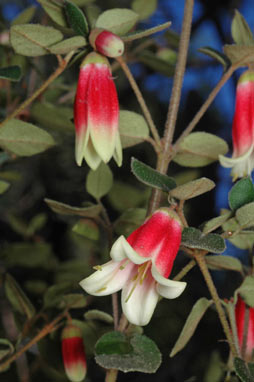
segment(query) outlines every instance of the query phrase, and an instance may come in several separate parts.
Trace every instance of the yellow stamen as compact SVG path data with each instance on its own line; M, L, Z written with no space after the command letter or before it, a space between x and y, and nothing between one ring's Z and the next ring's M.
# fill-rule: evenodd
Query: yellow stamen
M147 277L147 272L151 265L151 262L149 261L144 263L140 266L138 266L138 268L137 272L132 279L132 280L134 284L130 292L125 301L127 303L134 291L138 283L141 285L146 277Z

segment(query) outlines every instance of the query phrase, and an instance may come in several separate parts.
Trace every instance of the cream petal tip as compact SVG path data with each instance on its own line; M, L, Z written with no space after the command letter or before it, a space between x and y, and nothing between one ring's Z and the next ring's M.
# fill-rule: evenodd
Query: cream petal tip
M114 243L111 249L110 254L111 258L115 261L120 261L126 258L126 253L125 255L124 247L122 243L126 240L124 237L125 236L120 236Z

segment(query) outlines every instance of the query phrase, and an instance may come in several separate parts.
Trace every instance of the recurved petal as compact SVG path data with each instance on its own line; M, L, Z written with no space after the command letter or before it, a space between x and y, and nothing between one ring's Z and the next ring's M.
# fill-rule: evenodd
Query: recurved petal
M249 149L244 155L237 157L230 158L225 156L219 155L219 160L222 166L228 168L232 168L232 174L235 179L248 175L251 173L254 167L254 159L253 157L254 147L252 144Z
M124 260L120 262L117 262L112 260L99 267L97 271L90 276L84 279L79 283L82 288L89 294L97 296L102 296L111 294L116 292L121 289L128 279L131 272L133 268L133 264Z
M117 239L112 247L110 254L110 255L112 259L117 261L122 260L122 259L127 257L129 260L135 264L142 264L149 260L149 258L139 256L137 253L131 246L127 241L123 235Z
M156 289L156 283L152 277L151 272L148 272L145 278L142 283L137 283L133 291L134 283L133 278L130 278L123 288L122 293L121 299L123 312L127 318L129 322L136 325L143 326L148 324L152 316L156 306L159 297L158 293ZM134 276L134 273L131 274Z
M119 167L122 165L122 148L121 144L120 135L118 131L117 131L116 135L115 150L113 156L114 159Z
M93 144L90 138L90 136L87 144L83 153L85 160L91 169L95 171L97 169L101 162L101 158L100 157L95 150L93 146Z
M153 278L157 281L157 291L161 296L169 299L173 299L176 298L181 295L185 288L187 284L186 282L176 281L168 279L167 279L160 274L156 268L155 265L152 265L152 270L151 270Z

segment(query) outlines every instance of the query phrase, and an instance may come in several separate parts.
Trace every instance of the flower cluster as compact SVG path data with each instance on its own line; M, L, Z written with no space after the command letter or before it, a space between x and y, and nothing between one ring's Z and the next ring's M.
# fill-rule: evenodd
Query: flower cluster
M166 298L172 299L177 297L182 293L186 286L186 282L175 281L168 279L181 242L182 225L176 213L166 208L161 208L153 213L153 215L148 219L126 239L122 235L118 238L112 247L110 254L112 260L101 266L96 267L97 271L87 278L80 282L81 287L88 293L92 295L99 296L109 295L122 289L122 293L121 300L123 312L130 323L137 325L146 325L150 321L160 295Z

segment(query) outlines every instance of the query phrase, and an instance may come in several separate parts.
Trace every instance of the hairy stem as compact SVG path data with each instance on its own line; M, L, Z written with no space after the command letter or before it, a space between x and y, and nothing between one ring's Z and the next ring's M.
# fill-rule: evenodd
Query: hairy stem
M146 104L142 94L131 72L128 67L128 66L124 61L122 57L119 57L115 60L117 60L125 74L136 96L141 108L149 126L151 133L153 136L157 146L157 150L158 152L161 147L161 143L159 134L151 116L150 112Z
M196 261L192 259L193 260L190 260L188 264L172 279L175 281L180 281L192 268L196 265Z
M232 352L233 356L237 356L237 352L236 348L228 322L224 311L219 297L211 276L206 263L204 255L199 252L200 251L195 251L194 256L197 262L202 273L210 293L212 297L222 326L229 345Z
M115 382L117 380L118 370L116 369L108 369L106 373L105 382Z
M74 52L70 52L63 60L61 56L57 56L59 64L57 68L43 84L28 98L16 109L0 123L0 127L2 127L5 123L14 118L24 109L28 107L43 91L45 91L48 86L64 71Z

